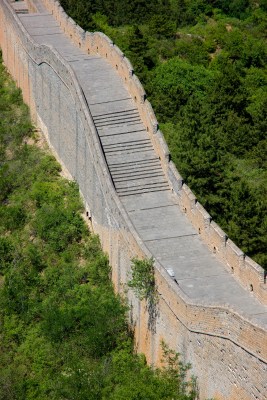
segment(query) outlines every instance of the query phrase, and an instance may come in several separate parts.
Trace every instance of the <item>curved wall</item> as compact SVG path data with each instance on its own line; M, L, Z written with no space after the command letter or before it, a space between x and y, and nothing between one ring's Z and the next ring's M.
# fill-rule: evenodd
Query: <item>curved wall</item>
M57 157L69 172L71 177L77 181L88 213L92 219L94 229L100 236L104 250L108 252L113 272L113 280L117 291L124 293L132 257L152 257L139 238L115 192L108 170L95 127L78 81L68 63L51 47L37 45L26 32L7 1L3 0L0 6L0 44L3 52L4 62L22 90L25 102L29 104L33 119L44 132ZM156 279L159 295L158 311L153 329L149 328L149 316L144 302L139 302L130 291L127 296L131 306L130 317L135 329L136 345L138 350L144 352L151 363L160 363L160 343L163 338L171 347L181 352L185 360L193 363L193 373L199 378L200 398L216 396L222 399L266 399L267 349L266 330L233 311L229 305L218 306L193 304L172 280L158 262L156 262ZM263 270L237 248L211 219L182 180L169 158L168 149L159 131L156 119L140 83L133 73L130 63L105 35L86 33L67 16L56 1L44 0L47 8L55 17L68 36L84 51L102 55L117 69L136 103L144 123L170 182L182 208L209 246L247 288L253 286L254 293L263 302L266 298L266 287Z
M212 219L211 217L203 208L189 188L183 181L176 168L170 160L169 151L161 132L158 128L158 124L152 108L149 102L146 98L146 94L129 61L120 50L107 36L100 32L92 33L86 32L82 29L69 17L65 13L58 1L52 0L43 0L46 7L54 16L68 37L80 48L89 54L96 54L100 55L108 61L118 72L124 82L132 97L135 101L141 117L156 151L161 160L163 168L174 191L177 195L180 206L188 216L188 217L212 252L216 253L218 257L241 284L244 287L249 291L253 290L253 293L262 303L267 304L267 291L266 274L262 267L256 263L247 256L235 245ZM33 3L28 0L28 3Z

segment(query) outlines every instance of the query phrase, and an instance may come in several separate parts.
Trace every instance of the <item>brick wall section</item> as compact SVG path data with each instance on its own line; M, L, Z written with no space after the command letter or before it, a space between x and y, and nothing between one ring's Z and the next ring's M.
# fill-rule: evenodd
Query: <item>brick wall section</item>
M78 83L68 63L51 47L37 45L26 32L6 0L2 0L0 7L0 43L5 64L21 89L25 100L29 104L33 120L42 129L56 156L72 177L77 180L88 213L91 217L94 229L99 234L104 249L109 255L113 271L113 280L117 291L124 293L132 257L151 257L132 225L114 190L93 122ZM148 328L149 316L144 302L140 303L130 290L127 295L130 308L129 316L135 331L137 349L144 352L151 363L160 364L160 342L162 338L174 349L178 350L186 361L190 360L193 365L193 373L199 378L200 398L213 397L226 400L255 399L262 400L266 399L267 353L266 331L233 311L229 305L215 306L211 304L205 306L193 305L161 266L156 262L156 280L159 294L158 313L155 323L155 333ZM57 2L44 0L49 11L53 13L65 31L77 45L88 52L101 54L116 68L126 83L138 107L143 120L181 207L209 246L245 286L253 285L253 291L263 302L266 297L263 269L244 255L226 236L197 201L194 195L184 183L169 157L168 149L159 131L156 119L140 83L133 73L130 63L105 35L85 33L65 14Z

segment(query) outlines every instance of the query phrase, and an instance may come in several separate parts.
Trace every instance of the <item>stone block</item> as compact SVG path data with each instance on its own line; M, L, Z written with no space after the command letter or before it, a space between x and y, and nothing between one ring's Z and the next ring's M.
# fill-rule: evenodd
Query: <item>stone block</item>
M181 175L179 173L173 161L170 161L168 164L168 177L171 184L171 186L174 192L179 196L181 195L181 192L183 184L183 179Z
M219 227L216 222L212 221L209 228L209 246L213 253L218 255L220 258L224 258L225 252L225 248L226 244L227 236L223 230Z

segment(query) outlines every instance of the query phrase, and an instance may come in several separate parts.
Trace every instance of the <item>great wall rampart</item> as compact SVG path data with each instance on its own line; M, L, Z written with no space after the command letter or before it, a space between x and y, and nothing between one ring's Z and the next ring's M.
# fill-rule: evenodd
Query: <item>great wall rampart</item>
M41 128L57 157L69 173L78 183L88 216L91 220L95 231L99 234L103 248L109 255L116 290L123 293L130 271L132 257L155 257L155 272L159 298L153 329L148 325L149 316L144 302L139 302L132 292L128 291L127 296L131 308L130 317L135 330L136 346L138 350L145 353L149 362L160 364L160 343L163 339L193 365L193 373L199 378L200 398L213 397L220 399L265 399L267 391L267 305L266 277L262 268L243 254L225 234L198 202L173 165L153 111L144 91L129 62L118 48L103 34L85 32L67 16L56 0L29 0L26 7L24 2L17 2L12 5L6 0L2 0L0 7L0 43L5 64L22 91L25 102L29 105L34 122ZM181 225L179 239L185 240L184 244L172 243L171 235L165 243L154 234L158 230L154 217L163 218L162 209L172 209L174 214L169 215L171 226L173 215ZM185 253L179 261L181 269L176 278L178 285L167 273L166 266L173 261L164 254L173 251L176 257L188 245L187 236L192 243L190 250L195 256ZM111 132L115 132L118 137L128 138L130 131L123 131L123 117L127 127L134 127L140 137L133 142L111 142ZM130 166L139 162L147 172L139 186L127 186L128 174L133 179L140 179L141 171L133 172ZM154 203L153 225L148 235L141 223L147 217ZM115 159L116 150L122 153L125 149L129 161L131 152L137 154L125 168L125 159ZM204 276L206 296L199 292L199 298L193 295L189 285L196 293L201 283L201 272ZM224 268L215 281L205 268ZM147 154L152 154L153 158L138 159L141 148L147 148ZM192 275L183 280L179 275L192 266ZM106 78L114 83L105 88ZM157 176L153 187L148 181ZM96 85L98 80L102 83L103 89ZM103 106L109 102L110 112ZM203 256L199 265L195 259ZM158 257L157 246L163 255ZM179 253L175 253L175 247L179 247ZM96 65L94 70L87 65ZM144 207L146 217L141 213ZM182 281L191 283L186 286ZM143 127L137 130L137 124ZM161 214L155 214L158 208Z

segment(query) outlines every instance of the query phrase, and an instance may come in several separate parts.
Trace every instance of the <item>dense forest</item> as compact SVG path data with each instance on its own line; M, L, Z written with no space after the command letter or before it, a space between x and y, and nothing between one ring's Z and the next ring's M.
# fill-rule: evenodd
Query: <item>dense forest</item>
M113 291L108 260L101 250L98 238L89 232L81 215L83 209L76 184L63 178L60 173L61 169L31 125L27 107L23 105L20 92L15 87L0 62L0 400L171 400L192 400L196 398L195 380L185 381L189 366L181 363L176 353L170 350L163 344L163 368L153 370L147 365L144 356L133 353L133 339L126 322L127 306Z
M246 254L247 254L267 269L267 174L266 170L267 154L266 130L267 126L267 45L266 41L267 23L267 0L153 0L61 0L62 7L86 30L99 30L111 37L130 59L138 76L144 85L170 149L172 158L182 176L214 219Z

